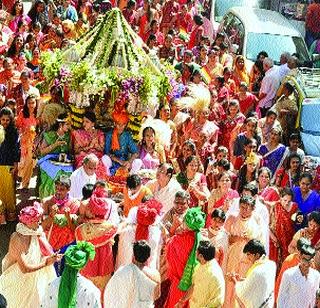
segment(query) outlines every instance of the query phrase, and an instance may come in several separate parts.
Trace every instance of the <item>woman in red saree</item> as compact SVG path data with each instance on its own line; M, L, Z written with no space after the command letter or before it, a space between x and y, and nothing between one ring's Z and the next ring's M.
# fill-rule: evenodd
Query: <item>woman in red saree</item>
M146 36L148 32L150 25L150 24L153 19L154 14L154 10L151 7L150 1L148 0L144 0L143 5L143 7L139 13L141 14L139 19L138 21L139 31L138 33L141 38L142 38L145 42L147 38Z
M167 270L167 276L171 283L168 297L164 307L167 308L174 308L179 301L191 285L191 280L194 268L197 262L195 257L195 252L198 246L200 235L200 229L204 227L205 223L205 215L198 206L197 208L188 209L184 217L184 228L182 232L175 235L170 239L166 247L166 257L168 269Z
M291 189L285 188L281 193L281 197L280 201L275 203L271 211L270 216L270 239L269 254L269 258L274 261L280 266L289 254L288 247L294 235L294 226L291 217L298 210L297 204L292 202L293 197L293 193Z
M188 191L190 195L190 202L189 206L192 207L200 206L204 204L208 198L209 194L209 191L207 187L206 176L202 173L198 171L201 165L200 159L196 155L192 155L187 158L185 162L186 166L186 171L178 174L176 178L178 182L184 190Z
M104 153L105 141L105 137L104 133L100 130L95 128L96 117L94 113L89 111L84 114L83 123L83 129L75 130L72 133L72 139L73 147L75 155L75 167L78 168L82 165L83 160L85 156L92 153L96 155L99 159L99 163L98 168L96 172L97 176L97 179L106 179L106 169L101 160Z
M192 155L196 155L196 146L194 142L190 140L186 140L182 145L181 154L176 157L178 158L174 158L171 160L175 171L177 174L181 172L185 172L186 170L186 164L185 162L188 157Z
M231 176L228 172L224 172L219 176L218 181L218 188L212 190L208 202L208 214L211 215L211 214L215 208L219 208L227 212L230 206L233 199L239 198L239 193L235 190L231 189L231 185L232 181Z
M190 50L196 46L198 46L199 43L204 32L203 23L203 18L199 15L195 15L193 18L193 23L194 23L190 37L188 45L188 49Z
M286 166L281 168L277 171L276 175L276 179L275 183L279 189L283 189L283 188L287 187L292 189L294 186L298 186L299 184L299 180L302 167L301 159L299 155L295 153L292 153L286 160L285 165Z
M236 84L233 78L233 72L231 68L226 66L225 65L223 72L223 76L225 81L225 85L228 90L230 97L234 97L235 93L236 95L237 88Z
M270 202L279 201L279 198L280 199L278 190L274 187L270 185L271 177L272 175L270 169L266 167L263 167L259 169L258 174L258 185L259 195L260 197L266 205L270 205Z
M240 112L239 107L239 103L238 101L233 99L229 103L227 109L227 117L222 123L220 126L219 143L219 145L225 146L229 151L231 154L232 150L230 142L231 138L231 134L236 127L240 124L244 122L245 118L245 116Z
M248 84L244 83L246 82L241 82L239 86L239 91L236 96L239 101L240 109L241 113L242 112L246 117L250 111L254 111L258 102L258 98L253 94L248 91Z

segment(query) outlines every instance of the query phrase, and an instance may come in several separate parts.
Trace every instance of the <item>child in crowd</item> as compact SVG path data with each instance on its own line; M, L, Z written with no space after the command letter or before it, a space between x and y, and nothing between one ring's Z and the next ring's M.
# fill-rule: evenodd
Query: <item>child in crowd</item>
M129 212L132 207L137 206L142 202L143 198L147 196L148 195L152 195L151 191L146 186L142 185L141 178L137 175L136 174L128 176L124 190L123 213L126 218Z

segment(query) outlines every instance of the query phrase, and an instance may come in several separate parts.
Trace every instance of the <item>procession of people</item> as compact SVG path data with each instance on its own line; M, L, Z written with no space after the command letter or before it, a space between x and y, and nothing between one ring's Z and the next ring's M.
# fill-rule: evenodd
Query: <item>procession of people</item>
M35 0L29 12L24 11L24 2L5 0L0 11L0 229L17 222L15 233L11 235L7 253L3 260L0 281L0 307L52 308L91 307L139 308L143 307L176 308L188 307L259 308L265 307L294 308L320 307L320 167L309 170L297 124L300 115L299 94L287 76L295 76L300 65L299 55L284 51L280 59L270 59L267 50L261 50L251 68L243 56L234 54L225 34L214 31L208 15L211 1L189 0L53 1ZM101 125L101 112L92 104L73 113L69 88L56 79L45 92L42 87L46 82L43 56L72 48L85 35L93 31L99 20L118 7L127 24L140 38L139 45L155 67L168 66L174 73L175 91L167 92L155 107L145 106L136 132L133 128L128 95L116 99L113 109L106 107L109 125ZM310 9L320 11L320 2L315 0ZM100 95L106 101L112 100L113 93ZM146 87L136 90L139 96ZM124 57L128 63L133 59Z

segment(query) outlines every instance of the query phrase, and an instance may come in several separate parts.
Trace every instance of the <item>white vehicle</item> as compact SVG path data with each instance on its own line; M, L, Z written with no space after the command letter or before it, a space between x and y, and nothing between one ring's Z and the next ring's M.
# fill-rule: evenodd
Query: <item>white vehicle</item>
M305 42L299 31L296 30L287 19L277 12L263 9L240 7L235 7L228 10L220 23L219 32L225 32L228 43L233 51L244 56L249 61L254 62L258 53L263 50L267 52L270 58L274 60L275 64L279 64L280 57L283 52L296 53L300 55L300 60L304 62L311 61Z
M293 84L298 94L298 100L300 108L300 113L299 123L300 133L306 154L315 157L320 161L320 120L319 122L320 114L320 90L319 86L320 82L320 69L300 68L296 77L287 77L286 79Z
M268 1L262 0L227 0L229 1L223 0L212 0L211 3L210 20L213 24L218 23L218 25L221 21L223 17L227 12L227 11L233 7L237 7L256 8L267 8L266 3Z

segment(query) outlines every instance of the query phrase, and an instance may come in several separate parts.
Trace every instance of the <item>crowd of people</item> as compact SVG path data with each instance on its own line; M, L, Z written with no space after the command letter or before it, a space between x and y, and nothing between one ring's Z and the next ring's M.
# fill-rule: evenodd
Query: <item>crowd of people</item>
M298 54L291 55L284 50L280 59L270 59L267 51L261 51L251 69L243 56L234 54L224 33L215 33L209 20L208 9L211 1L178 0L150 1L51 1L36 0L29 12L24 12L24 2L5 0L0 15L0 224L19 221L9 243L8 252L2 262L2 273L0 277L0 307L164 307L207 307L242 308L275 307L283 308L320 307L320 184L320 170L306 169L306 158L296 124L299 114L298 96L294 86L287 77L296 75L300 64ZM100 15L106 14L113 7L119 7L128 23L139 35L148 54L172 65L177 71L177 80L185 89L181 98L168 96L158 107L155 120L146 111L137 143L128 128L129 115L115 110L112 114L113 126L108 129L97 127L97 117L93 109L88 108L83 115L82 128L73 128L63 100L68 96L55 84L50 90L50 100L61 106L53 111L49 120L42 115L47 102L36 86L43 79L40 54L66 48L95 24ZM35 175L37 184L35 193L39 202L17 209L17 189L24 193L31 190L31 180Z

